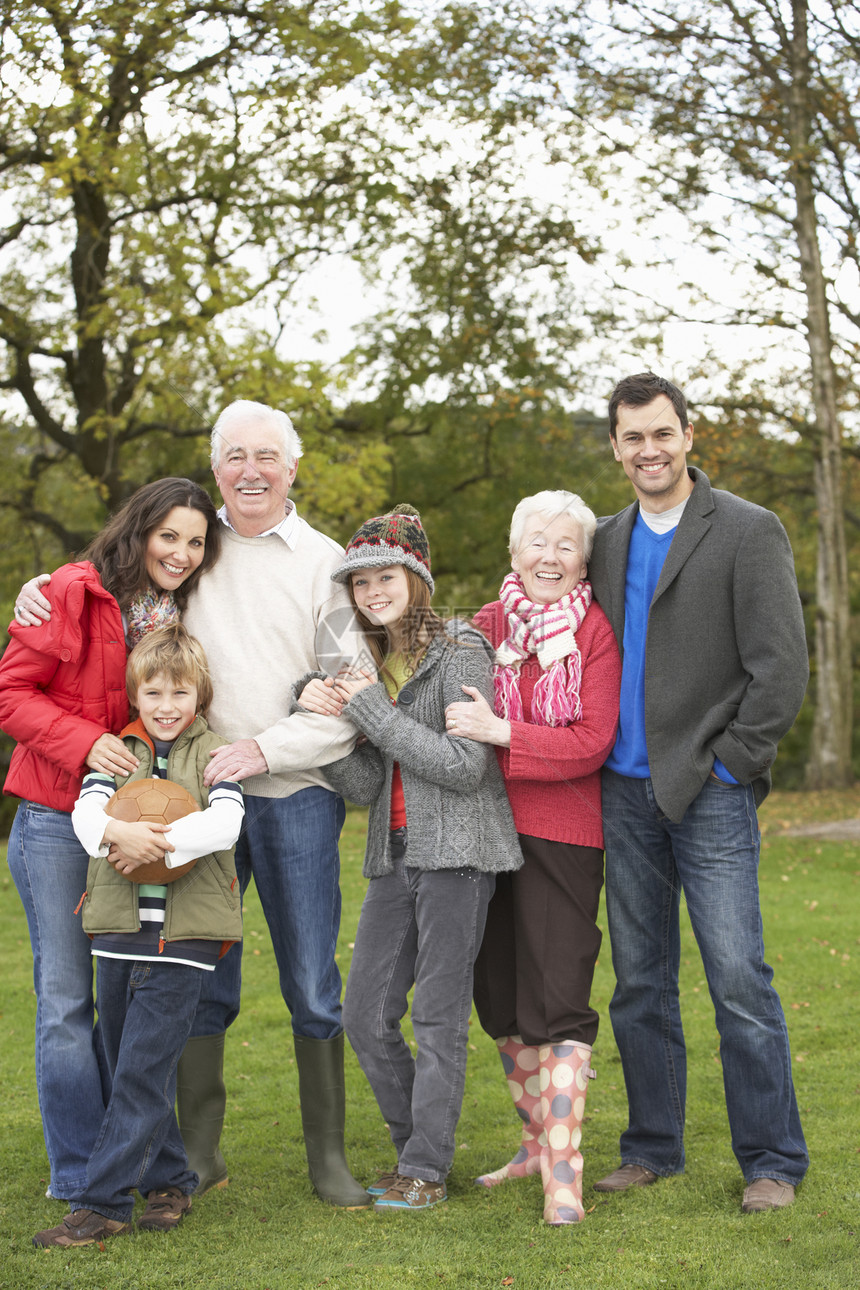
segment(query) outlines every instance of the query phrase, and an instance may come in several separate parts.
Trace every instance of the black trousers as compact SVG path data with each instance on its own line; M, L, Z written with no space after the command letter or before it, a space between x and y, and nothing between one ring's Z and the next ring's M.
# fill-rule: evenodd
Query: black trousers
M599 849L519 835L525 865L517 872L497 874L496 890L489 907L484 937L474 969L474 997L481 1025L493 1039L518 1034L531 1047L570 1040L593 1045L600 1019L590 1004L592 981L602 937L596 921L603 878L603 852Z

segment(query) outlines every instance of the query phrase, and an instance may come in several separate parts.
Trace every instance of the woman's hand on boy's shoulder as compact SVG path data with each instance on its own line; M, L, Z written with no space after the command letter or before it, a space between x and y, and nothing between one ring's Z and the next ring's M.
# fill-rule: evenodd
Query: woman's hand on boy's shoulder
M96 741L87 755L85 763L88 768L112 776L125 776L131 774L139 766L139 761L119 737L106 731Z

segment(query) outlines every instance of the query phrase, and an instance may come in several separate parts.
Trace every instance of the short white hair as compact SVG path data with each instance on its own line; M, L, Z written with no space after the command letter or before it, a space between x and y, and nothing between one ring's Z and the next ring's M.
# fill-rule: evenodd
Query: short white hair
M590 560L597 523L595 515L578 495L564 490L545 490L522 499L514 510L510 526L509 551L514 555L522 543L527 517L536 514L550 522L564 513L581 525L583 535L583 555L586 561Z
M240 399L233 402L222 411L212 429L210 441L210 460L213 468L219 464L224 447L232 442L231 431L237 426L251 422L269 425L281 439L288 464L294 465L303 453L301 440L290 418L286 413L256 401Z

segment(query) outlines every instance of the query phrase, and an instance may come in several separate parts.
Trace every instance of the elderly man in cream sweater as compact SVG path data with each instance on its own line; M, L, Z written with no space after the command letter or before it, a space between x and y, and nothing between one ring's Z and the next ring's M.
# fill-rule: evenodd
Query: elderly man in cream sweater
M209 660L216 695L208 715L212 729L232 741L215 752L205 778L209 784L226 777L243 782L246 815L236 852L236 866L243 893L253 875L272 937L283 997L291 1014L309 1175L319 1196L331 1204L350 1208L369 1205L372 1199L351 1175L344 1154L345 1107L340 974L334 957L341 910L338 843L345 805L318 768L347 754L355 736L350 727L336 719L289 712L292 683L310 670L336 671L339 656L350 661L360 658L364 641L355 629L348 594L329 577L342 561L342 548L301 519L289 495L303 448L287 414L258 403L240 399L223 410L211 433L211 465L224 502L221 554L214 567L202 577L183 617L190 632L201 641ZM241 944L236 944L210 974L177 1077L177 1113L191 1168L200 1175L199 1192L227 1184L227 1169L219 1145L226 1103L222 1064L225 1032L240 1010ZM50 604L32 585L22 590L15 614L45 617Z
M211 462L224 505L220 514L225 525L220 558L189 603L184 621L202 643L211 664L215 694L209 717L213 729L232 741L213 756L206 778L213 783L228 773L244 785L247 820L236 849L237 871L243 891L253 875L273 940L282 993L292 1018L304 1132L311 1180L324 1200L346 1207L368 1205L371 1199L350 1174L344 1157L344 1094L341 978L334 958L341 911L338 842L345 807L317 768L346 754L353 739L336 719L289 712L292 682L312 668L332 669L332 658L319 656L353 619L347 594L329 578L342 559L342 548L302 520L288 494L296 475L302 445L287 414L243 399L225 408L212 430ZM212 1057L239 1008L241 950L234 946L216 971L198 1017L180 1075L179 1118L200 1099ZM358 634L345 647L355 657L364 646ZM214 1174L226 1176L226 1167L216 1157Z

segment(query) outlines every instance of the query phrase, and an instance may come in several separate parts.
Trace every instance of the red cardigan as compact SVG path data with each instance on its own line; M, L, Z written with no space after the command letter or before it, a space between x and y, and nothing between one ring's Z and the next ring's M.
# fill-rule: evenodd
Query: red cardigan
M621 663L613 630L601 608L593 601L576 636L582 659L582 720L563 727L551 728L531 724L531 698L542 669L532 655L521 667L520 682L524 721L511 723L511 748L496 748L518 833L583 846L603 847L600 769L614 743L619 711ZM508 634L504 606L498 601L482 607L473 621L497 648Z
M95 567L87 561L65 565L52 575L50 586L51 620L36 627L24 627L13 621L9 629L11 638L0 663L0 727L17 741L3 791L58 810L71 811L78 795L88 752L103 732L118 733L129 719L125 685L126 649L121 613L116 601L103 587Z

